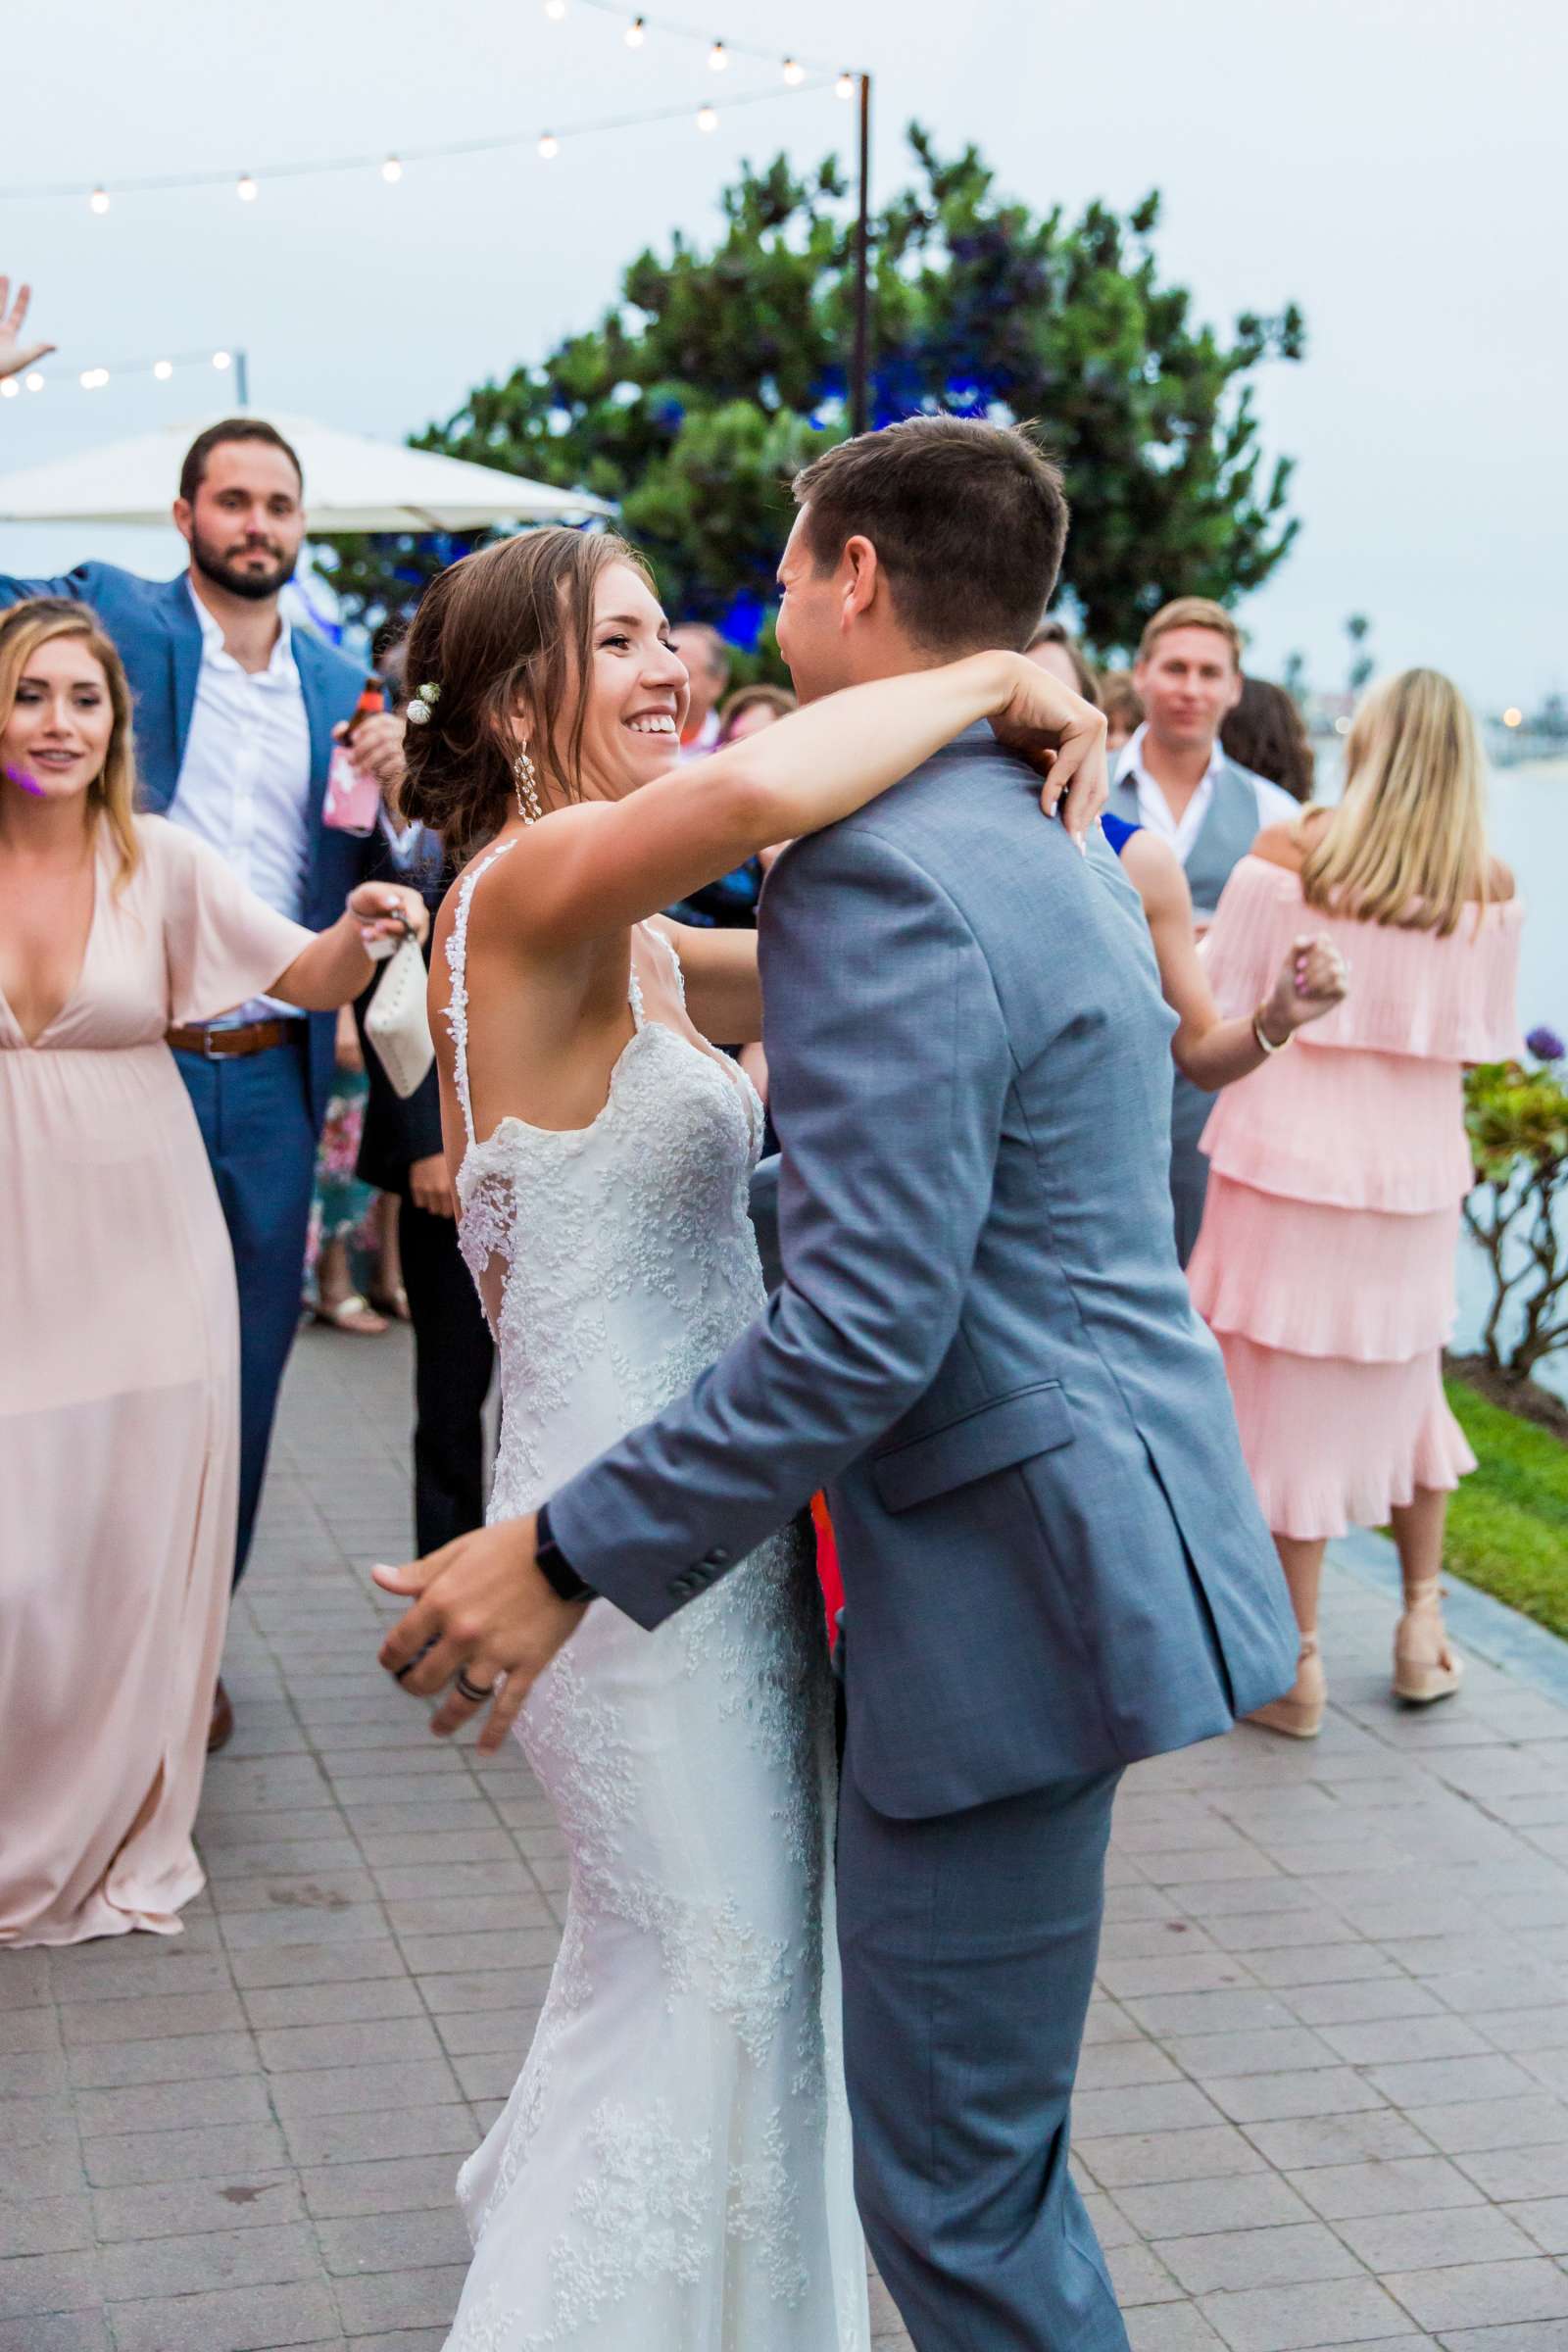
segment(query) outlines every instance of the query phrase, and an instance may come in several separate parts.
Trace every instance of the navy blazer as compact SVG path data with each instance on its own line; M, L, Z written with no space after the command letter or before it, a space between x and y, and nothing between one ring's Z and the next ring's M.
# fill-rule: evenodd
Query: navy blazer
M164 813L175 800L195 706L203 640L186 574L155 583L108 563L89 562L55 579L22 579L0 573L0 608L38 596L66 597L91 606L118 647L128 677L134 705L140 806ZM304 628L294 628L291 641L310 730L309 856L303 922L322 930L341 914L347 893L366 875L374 843L324 826L321 817L335 723L351 717L364 682L365 670ZM313 1114L319 1124L333 1084L335 1013L310 1015L310 1096Z

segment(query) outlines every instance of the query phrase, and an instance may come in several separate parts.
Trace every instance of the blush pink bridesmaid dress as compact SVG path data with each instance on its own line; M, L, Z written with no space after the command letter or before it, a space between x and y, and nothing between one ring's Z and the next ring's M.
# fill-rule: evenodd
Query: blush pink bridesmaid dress
M1518 1053L1515 1002L1522 903L1467 907L1451 936L1326 915L1305 904L1298 874L1251 856L1235 867L1207 939L1204 958L1217 1001L1228 1015L1251 1009L1264 996L1296 936L1326 930L1352 968L1348 1000L1249 1077L1220 1094L1200 1141L1211 1166L1201 1232L1188 1272L1194 1298L1224 1353L1246 1455L1270 1529L1303 1541L1342 1537L1349 1525L1380 1526L1420 1488L1450 1491L1476 1463L1442 1392L1442 1351L1452 1331L1460 1207L1472 1176L1462 1111L1462 1066Z
M231 1579L237 1471L237 1304L230 1248L200 1133L164 1034L170 1025L212 1018L270 987L314 936L266 907L203 843L156 816L136 819L141 862L122 889L111 836L100 837L92 922L80 973L66 1005L30 1043L0 997L0 1290L7 1331L0 1354L0 1945L58 1945L136 1929L177 1934L179 1910L205 1883L191 1842Z

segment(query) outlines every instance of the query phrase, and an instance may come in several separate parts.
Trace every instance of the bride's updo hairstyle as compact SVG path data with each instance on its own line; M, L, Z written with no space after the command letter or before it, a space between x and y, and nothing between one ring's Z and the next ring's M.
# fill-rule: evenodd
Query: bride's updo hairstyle
M427 716L405 719L406 775L398 798L403 816L428 824L461 859L499 831L512 811L519 703L545 806L576 800L586 708L577 682L591 676L595 595L599 578L611 565L627 564L653 584L643 557L616 535L553 526L516 536L460 560L439 574L423 596L406 641L405 685L411 713L418 703Z

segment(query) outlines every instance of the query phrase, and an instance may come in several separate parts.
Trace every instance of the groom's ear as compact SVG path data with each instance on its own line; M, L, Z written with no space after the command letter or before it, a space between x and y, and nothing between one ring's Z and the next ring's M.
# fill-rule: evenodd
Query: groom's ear
M881 569L875 546L868 537L857 534L847 540L841 560L842 598L841 611L841 626L848 626L853 619L865 616L874 603L881 580Z

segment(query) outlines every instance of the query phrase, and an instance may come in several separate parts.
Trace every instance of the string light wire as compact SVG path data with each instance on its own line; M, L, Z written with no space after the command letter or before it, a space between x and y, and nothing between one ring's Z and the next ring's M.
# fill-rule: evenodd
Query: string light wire
M266 181L372 172L384 174L388 155L384 148L355 155L280 164L246 172L238 182L229 171L132 176L98 185L93 191L93 210L107 211L112 196L223 187L249 201ZM540 133L512 131L487 137L399 148L397 158L400 165L540 147ZM561 127L545 135L564 141L692 119L689 101L661 108L596 118ZM841 89L848 76L824 72L763 87L725 93L723 112L830 88ZM81 181L0 186L0 200L83 198Z

